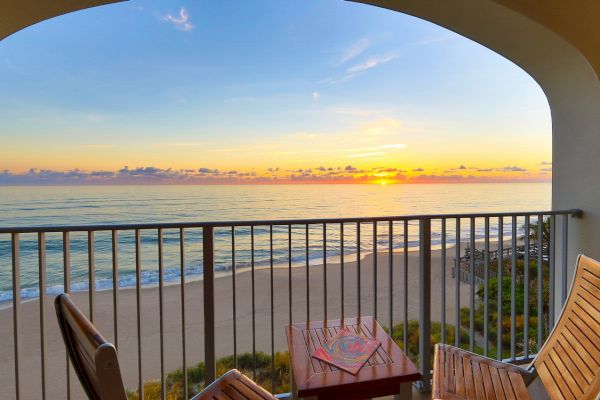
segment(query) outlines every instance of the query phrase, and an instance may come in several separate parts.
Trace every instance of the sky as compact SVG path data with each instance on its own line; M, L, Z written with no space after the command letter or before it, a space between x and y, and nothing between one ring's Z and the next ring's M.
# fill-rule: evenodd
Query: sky
M477 43L423 20L376 7L337 0L145 1L114 4L72 13L28 27L0 42L0 184L99 184L340 183L396 183L549 181L551 177L551 123L548 103L539 86L522 69Z

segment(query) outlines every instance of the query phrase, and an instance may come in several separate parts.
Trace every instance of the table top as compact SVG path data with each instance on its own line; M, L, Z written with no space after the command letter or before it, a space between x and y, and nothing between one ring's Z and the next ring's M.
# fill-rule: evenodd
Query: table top
M294 376L299 397L317 396L326 392L334 391L338 393L342 391L368 392L370 388L399 387L400 383L417 381L422 377L414 364L383 329L373 317L366 316L359 318L347 318L342 320L313 321L306 323L295 323L286 327L287 336ZM377 340L382 344L356 375L341 370L329 364L316 359L310 356L323 344L342 328Z

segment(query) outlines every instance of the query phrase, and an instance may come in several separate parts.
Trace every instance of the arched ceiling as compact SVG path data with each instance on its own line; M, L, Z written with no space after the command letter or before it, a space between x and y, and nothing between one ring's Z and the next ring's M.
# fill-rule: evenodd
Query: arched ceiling
M600 1L580 1L546 0L542 2L535 0L494 0L497 2L521 14L526 16L550 29L573 45L586 57L600 77Z
M530 36L539 34L541 30L549 30L576 48L587 60L594 70L597 76L600 76L600 1L580 0L565 1L561 0L450 0L351 0L409 14L438 24L476 41L496 51L525 68L521 62L503 51L504 47L524 48L528 46L535 46L538 38Z
M124 0L23 0L0 0L0 40L1 40L22 29L44 20L71 12L102 5L118 2Z

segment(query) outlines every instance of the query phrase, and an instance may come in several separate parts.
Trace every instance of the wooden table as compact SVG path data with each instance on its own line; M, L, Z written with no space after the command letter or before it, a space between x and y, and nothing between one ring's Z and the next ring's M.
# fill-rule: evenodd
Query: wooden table
M351 399L364 399L392 395L397 399L406 400L411 398L412 383L422 378L415 366L373 317L362 317L339 320L332 320L303 323L296 323L286 327L286 331L292 366L295 386L294 390L299 398L313 398L322 400ZM341 327L377 340L382 344L359 372L355 375L340 370L311 356L321 345L325 341L330 339Z

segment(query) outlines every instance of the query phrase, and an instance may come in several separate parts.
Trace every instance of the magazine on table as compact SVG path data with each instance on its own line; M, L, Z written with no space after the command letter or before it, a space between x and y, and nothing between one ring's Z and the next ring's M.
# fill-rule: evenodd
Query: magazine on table
M379 341L368 338L362 335L356 334L344 329L342 329L326 342L311 355L313 357L354 375L356 375L381 344Z

